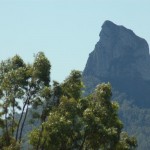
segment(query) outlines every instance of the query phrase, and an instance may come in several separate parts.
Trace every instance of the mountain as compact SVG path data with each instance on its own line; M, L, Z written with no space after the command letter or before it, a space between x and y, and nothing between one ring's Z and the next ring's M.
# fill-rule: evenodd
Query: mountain
M90 54L85 68L83 72L83 78L89 82L85 82L85 83L89 89L94 88L98 84L102 82L110 82L113 88L118 91L122 93L126 93L128 99L132 99L134 104L141 107L145 107L149 108L150 106L150 63L149 46L145 39L138 37L133 31L122 26L117 25L110 21L105 21L103 25L102 24L102 29L100 33L100 39L95 46L95 49ZM91 85L93 86L88 86Z
M86 87L85 91L85 95L91 93L94 88L99 84L103 82L110 82L112 86L113 92L113 99L117 100L120 106L119 110L119 114L124 124L124 129L129 133L136 136L138 141L138 150L150 150L150 61L149 48L148 44L145 39L138 36L131 30L123 26L117 25L110 21L105 21L102 26L100 34L99 33L100 38L96 45L94 49L89 55L85 68L83 72L83 80Z

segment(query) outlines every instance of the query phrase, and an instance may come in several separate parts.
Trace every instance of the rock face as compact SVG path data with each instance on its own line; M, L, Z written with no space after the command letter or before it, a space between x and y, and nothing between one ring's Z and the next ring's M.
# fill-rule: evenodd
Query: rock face
M105 21L103 25L102 24L102 29L100 33L100 39L95 46L94 51L90 53L86 66L83 72L83 76L85 80L86 85L94 86L102 82L111 82L112 87L118 91L125 93L138 105L143 106L150 106L150 60L149 49L148 44L145 39L139 37L133 33L133 31L126 28L122 26L119 26L110 21ZM93 83L88 82L94 82Z

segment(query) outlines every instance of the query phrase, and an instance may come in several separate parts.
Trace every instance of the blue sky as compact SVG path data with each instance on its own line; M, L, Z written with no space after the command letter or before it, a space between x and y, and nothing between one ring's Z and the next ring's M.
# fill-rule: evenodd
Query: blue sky
M46 55L50 61L52 65L52 79L54 80L63 81L69 74L72 69L77 69L82 71L84 69L89 53L93 50L96 43L99 39L99 33L101 29L101 26L105 20L110 20L117 24L122 25L133 30L137 35L142 37L146 39L150 45L150 18L149 20L150 12L150 0L0 0L0 61L8 58L18 54L27 62L33 62L33 55L39 51L43 51Z

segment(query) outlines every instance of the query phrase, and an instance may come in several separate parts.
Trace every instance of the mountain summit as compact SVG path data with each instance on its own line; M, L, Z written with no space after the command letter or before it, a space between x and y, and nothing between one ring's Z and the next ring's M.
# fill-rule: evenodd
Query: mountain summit
M129 98L133 100L134 103L140 106L149 107L150 105L150 62L149 48L148 44L145 39L138 37L133 31L122 26L117 25L110 21L105 21L103 25L102 24L102 29L100 33L100 39L95 46L94 51L90 53L86 66L83 72L83 76L85 81L86 86L91 89L98 84L102 82L110 82L115 90L125 93Z

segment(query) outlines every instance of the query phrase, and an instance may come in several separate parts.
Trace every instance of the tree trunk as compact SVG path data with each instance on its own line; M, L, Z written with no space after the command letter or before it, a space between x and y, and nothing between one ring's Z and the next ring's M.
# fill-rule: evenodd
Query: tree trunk
M26 121L26 118L28 113L29 101L29 97L27 100L27 106L25 114L24 119L21 126L19 140L19 144L21 142L22 134L23 129L25 121Z
M18 138L19 130L21 122L21 121L23 117L24 110L27 104L27 100L26 100L24 105L23 108L21 115L19 119L19 121L17 126L16 137L16 141Z
M12 125L12 137L14 133L14 129L15 127L14 128L15 120L14 122L15 112L15 97L13 100L13 112Z
M7 110L6 110L6 114L5 114L5 124L6 124L6 144L7 144L7 147L9 145L9 141L11 141L9 140L9 132L8 132L8 120L7 120ZM7 108L6 108L7 109Z

